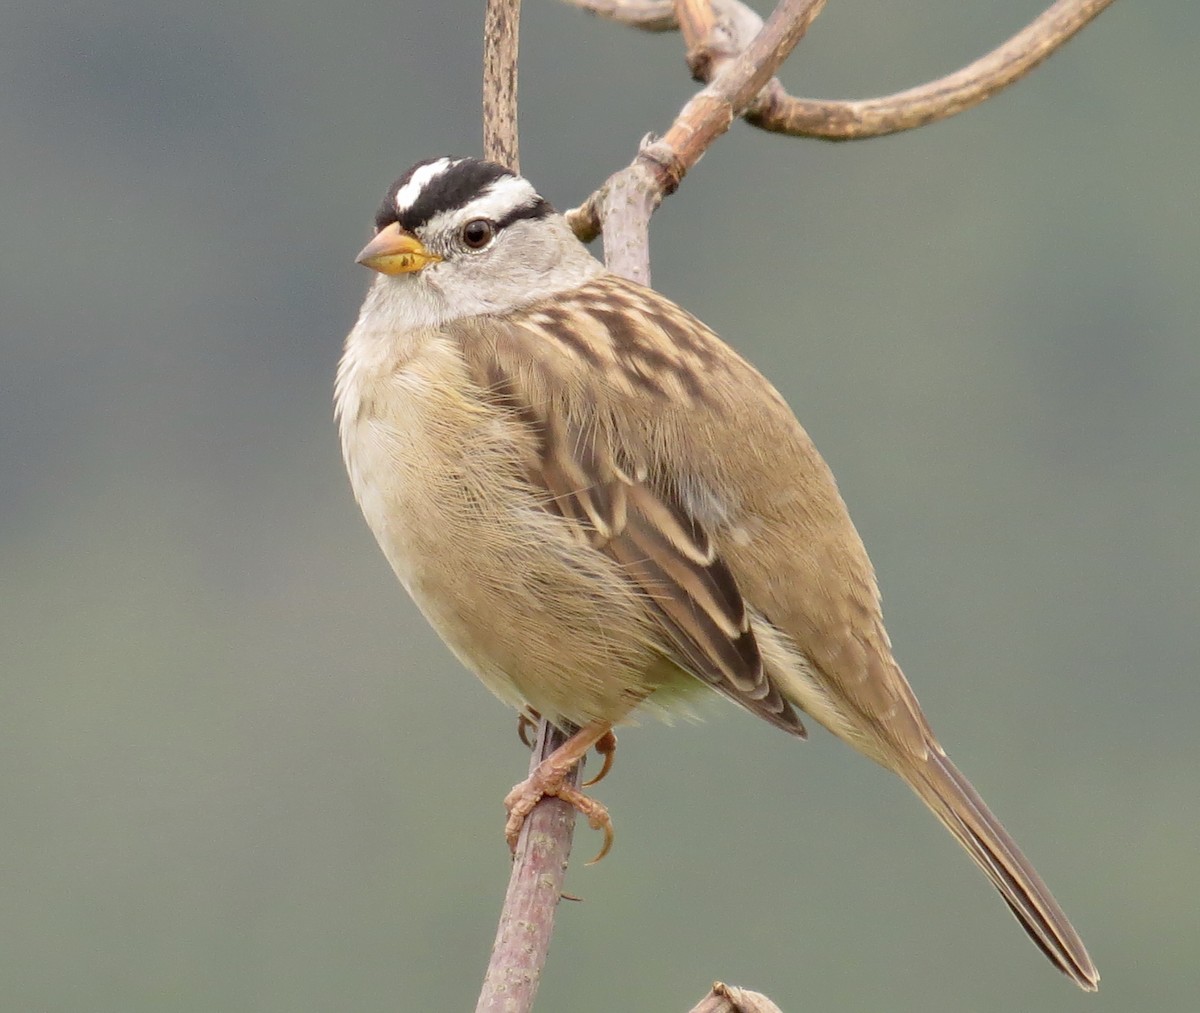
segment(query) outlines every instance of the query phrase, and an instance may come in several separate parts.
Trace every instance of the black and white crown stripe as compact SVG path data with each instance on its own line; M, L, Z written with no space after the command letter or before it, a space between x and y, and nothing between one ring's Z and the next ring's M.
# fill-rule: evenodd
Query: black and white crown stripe
M500 229L519 219L540 219L555 212L553 208L528 181L498 164L471 158L455 159L440 157L417 164L395 182L389 190L375 218L377 230L397 221L403 230L411 233L429 226L436 230L458 219L488 218Z

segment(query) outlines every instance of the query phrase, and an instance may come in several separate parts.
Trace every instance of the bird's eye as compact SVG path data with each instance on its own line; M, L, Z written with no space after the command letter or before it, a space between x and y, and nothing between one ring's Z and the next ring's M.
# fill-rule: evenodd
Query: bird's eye
M483 218L470 221L462 229L462 240L468 248L478 250L488 245L495 236L495 227L493 222Z

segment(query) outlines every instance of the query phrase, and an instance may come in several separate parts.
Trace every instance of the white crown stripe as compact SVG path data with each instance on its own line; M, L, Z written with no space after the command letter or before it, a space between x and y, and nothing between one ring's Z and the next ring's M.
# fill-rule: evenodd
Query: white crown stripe
M416 169L409 180L401 187L397 191L394 198L394 206L397 212L402 213L412 206L418 198L421 192L431 180L447 171L454 163L447 157L443 157Z
M538 195L531 183L521 177L502 177L492 183L478 196L464 206L440 212L431 217L422 227L431 234L458 227L476 218L501 220L510 212L520 208L532 206Z
M493 181L484 192L467 206L473 213L481 217L496 219L502 218L507 213L516 209L532 205L539 195L531 183L521 177L505 176Z

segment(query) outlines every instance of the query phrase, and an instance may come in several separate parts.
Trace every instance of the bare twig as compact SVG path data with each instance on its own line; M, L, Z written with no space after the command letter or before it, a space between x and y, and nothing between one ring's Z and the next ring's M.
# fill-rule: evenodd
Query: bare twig
M1028 74L1107 8L1114 0L1058 0L1029 25L993 51L952 74L899 93L865 100L817 100L790 96L779 81L772 78L742 113L748 123L772 132L837 141L864 139L908 130L941 120L974 107ZM749 44L762 25L762 19L741 0L676 0L678 26L685 37L688 64L697 80L710 81ZM666 30L665 19L648 25L640 18L620 15L625 6L616 0L604 3L585 0L565 0L576 6L599 8L595 12L638 28L659 31Z
M533 1006L550 943L556 909L562 895L575 820L575 809L556 797L543 798L525 821L513 858L513 866L490 962L475 1013L527 1013ZM543 719L538 725L538 737L531 757L530 772L566 740L566 736ZM577 785L582 764L571 782Z
M709 994L689 1012L692 1013L781 1013L780 1008L764 995L719 982L715 982Z
M672 0L565 0L565 2L588 13L650 32L665 32L678 28Z
M520 172L517 121L517 72L521 0L488 0L485 16L483 72L483 125L485 158L511 168L515 172Z
M886 135L926 125L974 107L1026 75L1055 52L1111 4L1114 0L1058 0L1034 21L995 50L953 74L915 88L884 97L855 101L826 101L792 98L773 80L748 111L745 119L753 124L775 132L833 140L853 140Z
M948 77L891 96L861 101L817 101L791 97L772 75L824 5L824 0L782 0L766 25L740 0L675 0L676 18L688 44L688 61L696 77L710 83L686 105L661 141L644 141L633 163L615 175L566 217L579 239L589 242L605 231L606 259L613 270L647 284L650 277L645 237L649 217L735 116L770 131L835 140L861 139L911 129L971 108L1031 71L1109 6L1114 0L1058 0L1037 19L995 51ZM610 5L593 0L567 0L577 6L622 8L620 0Z
M555 797L542 799L526 820L515 851L511 875L491 957L477 1006L477 1012L527 1013L531 1010L548 950L571 847L575 818L575 809ZM485 21L483 108L485 157L519 171L519 153L517 123L517 65L520 0L488 0ZM529 772L566 740L566 735L544 720L540 721Z
M722 67L709 85L690 100L662 140L675 152L685 172L696 162L715 139L728 130L733 118L741 115L787 57L825 5L825 0L781 0L762 29L744 50Z
M568 221L581 240L589 241L599 235L603 221L607 265L615 272L646 284L649 280L648 247L648 219L666 194L672 193L686 173L716 138L724 133L776 71L824 5L825 0L781 0L769 20L748 47L727 63L708 86L691 98L662 139L643 143L633 164L615 174L581 206L567 213Z

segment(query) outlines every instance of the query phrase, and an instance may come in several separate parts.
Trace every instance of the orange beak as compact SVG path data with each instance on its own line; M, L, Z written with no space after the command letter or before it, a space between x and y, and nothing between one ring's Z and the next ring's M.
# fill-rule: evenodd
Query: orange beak
M440 262L443 258L431 252L413 235L402 230L399 224L394 222L379 231L376 235L360 252L356 258L357 263L386 275L395 275L418 272L431 263Z

